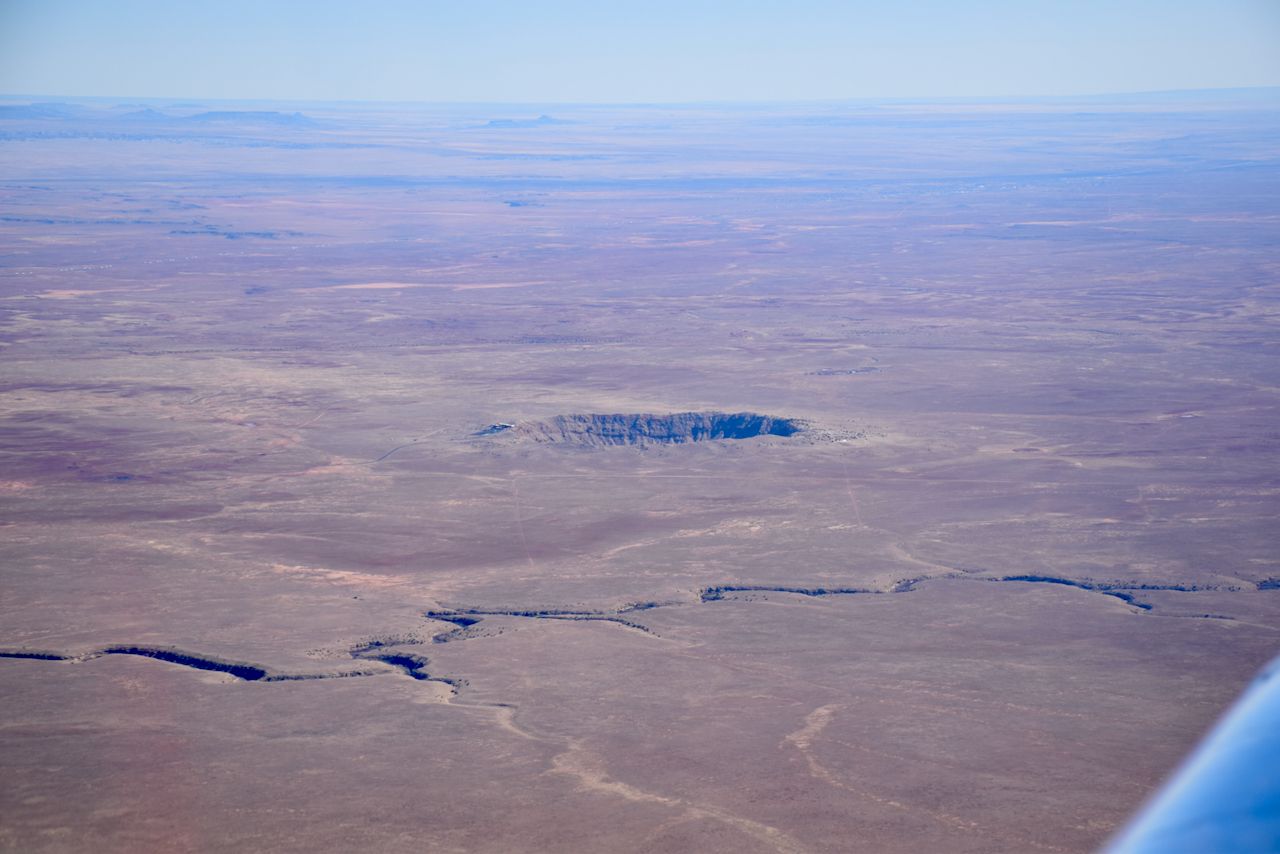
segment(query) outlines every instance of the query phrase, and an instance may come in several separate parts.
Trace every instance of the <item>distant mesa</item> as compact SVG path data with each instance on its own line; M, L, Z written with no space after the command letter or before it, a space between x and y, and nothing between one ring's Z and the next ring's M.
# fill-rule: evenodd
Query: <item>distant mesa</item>
M120 116L121 119L132 121L148 121L155 122L172 120L172 117L149 107L144 108L125 113Z
M310 126L315 124L314 120L300 112L284 113L273 111L209 111L187 117L186 121L206 123L244 123L298 126Z
M60 103L33 103L22 105L0 105L0 119L28 120L33 119L65 119L75 117L83 112L83 108L78 106Z
M532 119L495 119L486 123L483 127L508 129L515 128L534 128L547 126L573 124L574 122L568 120L558 119L544 114Z
M123 114L120 119L137 122L186 124L221 124L266 125L292 127L310 127L317 124L314 120L302 113L283 113L276 111L207 111L186 115L172 115L148 107Z
M477 437L504 434L523 441L589 447L662 444L682 444L698 442L747 439L766 436L789 437L806 430L806 422L748 412L729 413L715 412L682 412L669 414L576 414L557 416L549 419L514 423L495 423L477 432Z
M42 120L79 118L95 120L120 120L137 123L160 124L230 124L291 127L312 127L317 125L316 120L299 112L287 113L275 111L206 111L177 116L147 106L121 105L125 107L138 107L124 112L115 111L91 110L79 104L51 103L32 103L28 104L0 104L0 119L19 120Z

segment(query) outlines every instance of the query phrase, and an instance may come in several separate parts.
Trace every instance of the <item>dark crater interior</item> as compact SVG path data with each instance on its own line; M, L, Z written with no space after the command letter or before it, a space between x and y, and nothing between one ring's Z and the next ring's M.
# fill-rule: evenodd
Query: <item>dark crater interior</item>
M502 434L529 441L593 447L601 446L667 444L746 439L762 436L790 437L806 429L802 421L747 412L730 413L712 412L683 412L668 414L574 414L510 425L496 424L479 431L479 435Z

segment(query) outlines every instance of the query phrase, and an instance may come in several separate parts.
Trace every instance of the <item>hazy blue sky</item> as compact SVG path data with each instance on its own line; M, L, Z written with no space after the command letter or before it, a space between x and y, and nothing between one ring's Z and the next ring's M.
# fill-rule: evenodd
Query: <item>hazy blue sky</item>
M1090 93L1192 88L1280 85L1280 0L916 0L761 2L753 0L455 0L448 2L289 0L0 0L0 92L58 95L463 101L666 101Z

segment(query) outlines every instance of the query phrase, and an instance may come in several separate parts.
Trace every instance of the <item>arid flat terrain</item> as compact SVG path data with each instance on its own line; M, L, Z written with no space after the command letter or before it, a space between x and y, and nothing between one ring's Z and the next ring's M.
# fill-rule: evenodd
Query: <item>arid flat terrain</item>
M1280 647L1280 157L1280 94L1264 91L1035 101L659 107L0 102L0 849L27 852L244 851L1087 852L1105 841Z

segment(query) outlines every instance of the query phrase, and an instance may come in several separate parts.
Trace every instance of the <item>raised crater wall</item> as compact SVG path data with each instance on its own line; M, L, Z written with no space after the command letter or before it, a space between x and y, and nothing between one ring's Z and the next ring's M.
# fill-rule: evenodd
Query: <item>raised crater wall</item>
M748 412L729 413L715 412L683 412L668 414L573 414L509 425L495 425L480 431L480 435L504 434L527 441L596 447L601 446L668 444L747 439L764 436L788 437L804 431L806 425L802 421Z

